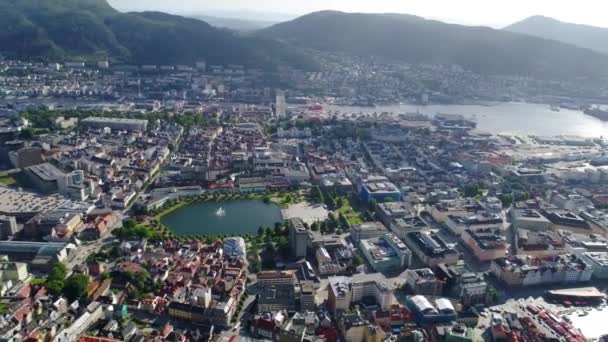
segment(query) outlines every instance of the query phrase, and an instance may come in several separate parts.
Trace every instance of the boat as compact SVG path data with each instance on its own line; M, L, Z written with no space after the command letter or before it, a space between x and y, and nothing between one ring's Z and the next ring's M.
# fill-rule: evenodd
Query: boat
M550 109L555 112L559 112L560 111L560 107L556 105L552 105L551 104Z
M216 216L220 216L221 217L226 215L226 212L224 208L222 207L220 207L216 212Z
M579 312L578 315L579 317L583 317L588 315L589 313L586 311L581 311L583 312Z

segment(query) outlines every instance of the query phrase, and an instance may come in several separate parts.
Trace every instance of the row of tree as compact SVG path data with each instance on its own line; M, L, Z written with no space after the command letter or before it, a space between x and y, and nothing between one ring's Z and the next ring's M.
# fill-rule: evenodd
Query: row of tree
M80 273L74 273L66 279L67 274L67 270L65 265L59 262L53 264L46 281L46 286L49 293L55 296L64 295L70 302L83 297L86 293L89 282L88 276Z

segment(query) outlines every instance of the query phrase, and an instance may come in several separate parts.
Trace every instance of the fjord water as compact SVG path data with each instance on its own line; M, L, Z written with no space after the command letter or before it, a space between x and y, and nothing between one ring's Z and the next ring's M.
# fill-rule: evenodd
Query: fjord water
M267 204L260 200L227 200L229 201L193 203L180 208L165 216L161 219L161 223L170 229L178 236L195 235L206 235L257 234L257 231L260 226L269 227L273 227L276 222L283 222L281 210L277 205L271 203ZM218 211L221 207L225 210L225 215L218 215Z
M552 111L549 105L525 103L506 102L504 103L494 103L486 105L435 105L421 106L404 104L392 106L362 107L334 106L327 106L327 110L334 111L338 110L342 113L380 113L385 112L399 114L419 112L431 116L439 113L450 114L461 114L468 118L475 118L478 124L478 131L496 134L507 133L544 136L571 135L593 138L603 137L608 139L608 123L585 114L581 111L561 108L559 112Z

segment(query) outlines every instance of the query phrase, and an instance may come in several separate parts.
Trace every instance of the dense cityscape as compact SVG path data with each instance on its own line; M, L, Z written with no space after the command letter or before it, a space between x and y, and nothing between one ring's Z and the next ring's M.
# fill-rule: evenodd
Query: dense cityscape
M0 337L6 341L229 341L239 337L283 341L583 341L601 336L583 321L605 308L604 280L608 277L608 204L606 140L568 136L552 137L478 132L475 120L457 114L391 113L360 114L325 110L326 103L406 99L422 101L418 88L402 94L372 93L380 87L360 88L337 70L329 77L291 73L292 82L303 84L306 78L327 89L348 83L337 96L300 89L282 90L263 85L276 75L237 66L143 66L135 70L98 63L41 64L4 60L0 81L3 98L0 205L2 271ZM471 93L451 94L449 101L497 98L470 87Z
M159 5L128 13L130 1L82 0L0 0L0 342L233 342L244 341L315 342L481 342L608 341L608 214L608 29L567 23L538 15L499 29L449 23L400 13L380 13L382 0L369 12L321 10L288 19L233 18L176 12L187 3L176 2L174 14L161 13Z

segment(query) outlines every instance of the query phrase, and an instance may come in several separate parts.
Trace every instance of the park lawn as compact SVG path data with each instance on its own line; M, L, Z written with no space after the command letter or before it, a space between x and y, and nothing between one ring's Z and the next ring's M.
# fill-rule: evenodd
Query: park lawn
M363 220L358 216L350 216L352 217L347 217L347 222L351 225L355 225L363 223Z
M342 214L346 219L346 221L351 225L360 224L364 221L361 217L361 213L357 211L355 211L352 207L348 206L345 206L339 209L338 208L338 213Z
M6 176L4 177L0 177L0 183L1 183L8 186L16 183L16 179L10 176Z

